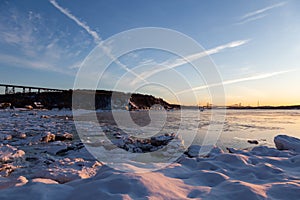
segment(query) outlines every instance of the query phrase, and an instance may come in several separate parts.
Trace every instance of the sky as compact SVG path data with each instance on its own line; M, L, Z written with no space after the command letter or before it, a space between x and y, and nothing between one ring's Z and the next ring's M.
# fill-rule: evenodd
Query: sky
M101 1L57 0L44 1L26 0L22 1L12 0L7 1L3 0L0 4L0 83L68 89L73 87L80 69L85 63L87 58L95 48L100 48L108 57L116 59L106 69L97 86L101 89L116 89L127 92L133 91L155 95L163 98L172 103L191 105L199 104L204 105L208 102L218 104L218 95L212 98L211 88L220 86L224 88L226 105L240 104L247 105L257 105L258 100L260 105L287 105L300 104L300 68L299 64L300 52L300 2L296 0L281 1L277 0L228 0L224 1L210 0L190 0L186 1L176 0L154 1L122 0ZM210 65L201 67L214 68L219 72L220 81L207 84L206 78L194 72L193 66L180 56L173 53L156 49L140 49L118 57L113 53L118 46L109 45L108 39L115 35L131 29L145 27L157 27L176 31L185 35L199 44L204 50L183 56L194 61L201 59L210 60ZM85 82L89 83L96 72L86 76ZM180 102L178 102L178 95L182 95ZM99 67L103 67L99 61ZM196 100L191 96L196 96Z

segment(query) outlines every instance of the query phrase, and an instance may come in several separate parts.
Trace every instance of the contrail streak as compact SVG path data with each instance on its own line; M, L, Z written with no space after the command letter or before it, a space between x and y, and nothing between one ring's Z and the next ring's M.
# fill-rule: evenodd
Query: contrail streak
M224 81L221 83L216 83L208 85L204 85L202 86L196 87L178 92L175 94L180 94L184 93L197 91L199 90L206 89L211 87L215 87L219 86L226 85L243 82L247 81L258 80L267 78L282 74L283 74L294 71L296 70L287 70L285 71L281 71L269 73L262 74L253 76L236 79Z
M50 3L61 12L69 18L73 20L76 24L83 28L87 33L91 35L96 43L97 44L99 44L102 40L100 36L98 35L96 31L94 31L87 25L83 22L78 19L77 17L70 13L71 12L64 8L63 8L54 0L50 0Z
M87 25L83 22L81 21L69 11L66 9L62 7L54 0L50 0L50 3L62 13L72 20L78 25L83 28L86 32L92 36L94 40L97 45L104 41L102 39L99 35L98 35L96 31L94 31ZM122 63L113 55L109 52L107 47L105 47L101 44L100 46L106 54L107 55L117 64L122 68L144 82L148 82L146 80L141 77L139 76L141 75L137 74Z
M226 49L230 48L234 48L245 44L249 42L250 40L251 39L247 39L245 40L241 40L233 41L229 43L218 46L201 52L189 55L184 58L175 59L173 60L168 60L162 63L156 65L162 66L166 66L156 69L152 69L148 71L141 74L140 76L142 79L146 79L162 71L178 67L204 57L207 56L211 55L216 54ZM133 86L136 83L140 80L136 79L132 81Z
M240 19L243 19L247 18L252 17L259 14L265 13L265 12L274 8L283 6L288 2L281 2L276 4L260 9L246 14Z

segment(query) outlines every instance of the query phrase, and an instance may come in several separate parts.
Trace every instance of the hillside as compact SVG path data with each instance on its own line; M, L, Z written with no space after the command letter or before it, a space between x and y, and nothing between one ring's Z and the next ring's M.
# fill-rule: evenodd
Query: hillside
M0 95L0 103L8 103L7 105L11 104L11 107L24 107L28 105L35 106L34 102L40 102L44 108L50 109L55 108L72 108L72 100L73 94L77 94L75 96L80 98L74 99L73 104L73 108L90 109L101 109L105 110L118 109L126 109L130 110L143 109L150 109L153 105L157 104L167 109L180 109L180 105L174 105L167 102L160 98L157 98L151 95L140 94L136 93L132 94L120 92L115 92L103 90L97 90L95 95L94 91L88 90L68 90L61 92L53 92L31 93L26 93L6 94ZM95 106L92 101L93 95L95 98Z

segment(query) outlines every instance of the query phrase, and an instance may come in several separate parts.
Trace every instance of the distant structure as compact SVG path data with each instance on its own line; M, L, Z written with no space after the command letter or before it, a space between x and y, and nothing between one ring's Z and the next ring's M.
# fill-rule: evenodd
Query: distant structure
M207 109L211 109L213 105L211 103L207 102L206 107Z
M48 88L40 87L24 86L16 85L4 84L0 84L0 87L5 87L5 94L15 94L17 92L16 89L21 89L22 93L28 93L35 92L33 91L34 89L37 93L44 92L62 92L67 90L58 89Z
M258 108L260 105L259 101L258 99L257 106Z

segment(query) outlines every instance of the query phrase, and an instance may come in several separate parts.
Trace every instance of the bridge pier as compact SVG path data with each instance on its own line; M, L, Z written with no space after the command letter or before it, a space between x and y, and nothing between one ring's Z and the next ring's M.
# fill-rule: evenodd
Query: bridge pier
M5 86L5 94L15 94L15 87L13 86L12 85L10 90L10 86Z

